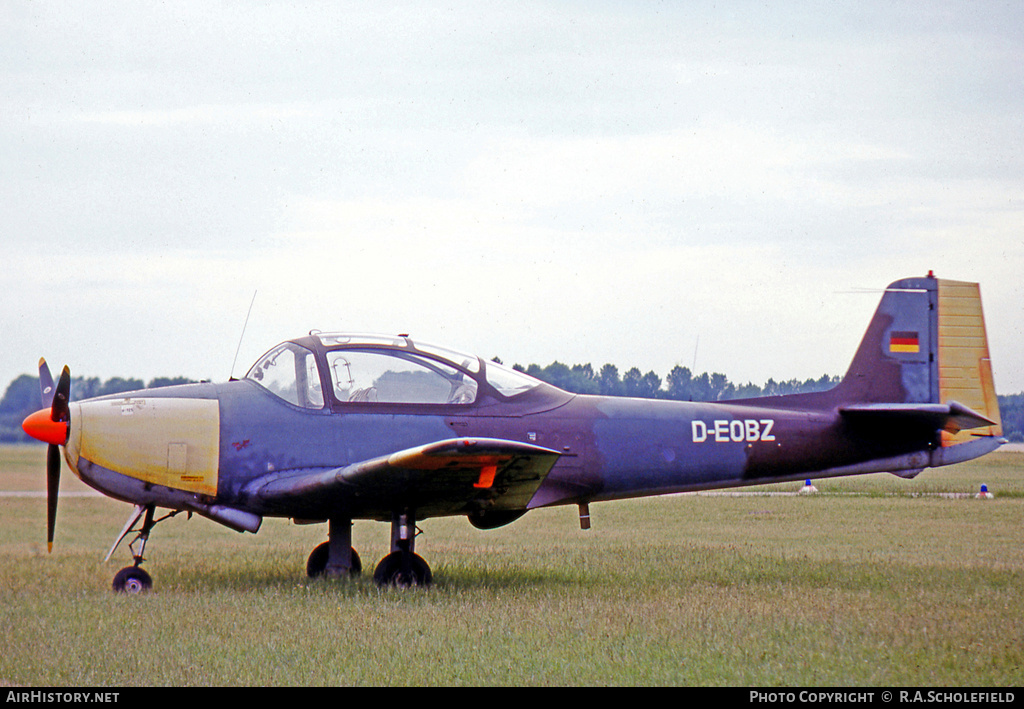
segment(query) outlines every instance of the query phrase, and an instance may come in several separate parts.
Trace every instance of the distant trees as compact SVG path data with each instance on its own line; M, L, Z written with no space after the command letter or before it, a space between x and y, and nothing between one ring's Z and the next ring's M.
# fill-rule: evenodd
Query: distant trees
M642 375L638 368L631 368L620 379L617 367L607 363L597 374L589 363L569 366L557 361L545 367L534 364L524 367L515 364L513 368L526 373L536 378L574 393L655 398L661 388L661 378L652 371Z
M76 377L72 379L72 396L76 399L82 399L130 391L145 388L143 381L138 379L127 379L120 377L114 377L104 382L94 377L90 378Z
M676 364L663 381L653 370L644 374L636 367L630 368L620 377L618 367L606 363L596 374L591 364L569 365L556 361L545 367L535 364L524 367L517 364L512 367L572 393L669 399L687 401L715 401L827 390L839 383L841 377L825 375L817 379L778 381L771 379L762 387L751 383L735 385L724 374L704 372L696 376L687 368Z
M1004 434L1010 441L1019 443L1024 442L1024 392L1006 396L997 396L1003 426Z
M21 423L27 415L41 408L40 389L38 376L22 375L10 383L3 397L0 401L0 442L20 442L30 440L21 428Z

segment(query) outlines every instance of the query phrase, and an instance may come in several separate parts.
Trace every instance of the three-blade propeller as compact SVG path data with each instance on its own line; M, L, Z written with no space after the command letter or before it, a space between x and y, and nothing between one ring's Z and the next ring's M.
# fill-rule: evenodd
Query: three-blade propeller
M36 439L48 443L47 460L47 535L48 551L52 551L61 467L59 446L66 444L70 423L69 401L71 378L70 369L65 366L55 387L45 359L40 359L39 366L40 385L43 408L27 417L22 425L26 433Z

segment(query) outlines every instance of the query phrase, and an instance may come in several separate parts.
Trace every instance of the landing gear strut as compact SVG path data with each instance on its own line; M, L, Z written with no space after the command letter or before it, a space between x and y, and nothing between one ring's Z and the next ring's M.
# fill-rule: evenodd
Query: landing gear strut
M428 587L432 582L432 574L429 566L421 557L414 553L416 532L415 515L412 511L394 512L392 520L391 551L377 566L374 572L374 581L381 586L393 586L406 587L413 586Z
M377 585L406 587L415 586L426 587L432 583L432 574L429 566L421 557L414 553L415 539L417 533L414 512L409 510L393 513L390 553L376 565L373 577ZM362 564L359 555L351 545L352 520L348 518L331 518L329 522L329 539L313 549L307 560L307 575L312 578L324 576L333 578L356 577L362 572Z
M154 519L155 507L151 505L137 505L125 526L107 556L106 561L110 558L122 540L132 531L136 522L144 515L142 526L135 537L129 544L133 559L133 565L122 569L115 575L112 584L113 591L120 593L135 594L147 591L152 588L153 583L149 574L141 568L145 547L151 531L155 524L179 513L178 509L161 518Z

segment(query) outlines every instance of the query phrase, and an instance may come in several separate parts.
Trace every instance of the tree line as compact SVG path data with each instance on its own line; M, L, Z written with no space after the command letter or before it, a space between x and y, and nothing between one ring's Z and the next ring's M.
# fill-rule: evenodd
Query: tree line
M590 364L567 365L556 361L545 367L533 364L527 366L513 365L514 369L573 393L668 399L684 401L722 401L736 399L820 391L830 389L840 382L841 377L824 375L817 379L778 381L770 378L762 387L752 383L734 384L724 374L705 372L695 376L689 368L677 365L663 379L653 371L643 373L636 367L629 368L620 377L618 368L612 364L606 364L596 372Z
M606 364L596 371L589 363L569 365L556 361L546 366L531 364L526 366L514 365L514 369L573 393L665 399L704 402L823 391L837 385L842 377L823 375L817 379L777 381L770 379L763 385L732 383L725 374L705 372L695 376L688 368L677 365L663 378L651 370L643 374L638 367L631 367L621 374L615 365ZM20 426L26 416L40 408L39 379L28 374L20 376L10 383L0 401L0 443L30 442ZM95 377L72 377L72 399L82 399L142 389L192 383L196 381L183 377L157 377L147 383L140 379L115 377L103 381ZM998 397L1005 436L1013 442L1024 442L1024 392L1017 394Z

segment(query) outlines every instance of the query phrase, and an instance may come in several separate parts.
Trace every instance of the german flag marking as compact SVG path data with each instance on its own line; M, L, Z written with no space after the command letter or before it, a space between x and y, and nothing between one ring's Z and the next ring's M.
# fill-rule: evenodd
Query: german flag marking
M890 342L889 351L896 353L918 353L920 350L919 337L917 332L899 331L894 331L890 333Z

